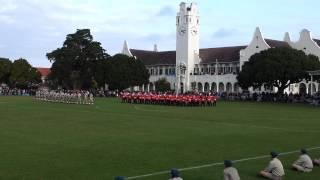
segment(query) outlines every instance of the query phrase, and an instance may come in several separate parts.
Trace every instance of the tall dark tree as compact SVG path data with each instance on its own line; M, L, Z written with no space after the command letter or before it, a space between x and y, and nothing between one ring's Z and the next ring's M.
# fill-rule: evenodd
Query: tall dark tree
M170 91L171 89L170 84L167 80L166 78L163 78L159 79L159 80L155 82L155 88L157 92L163 92Z
M41 76L39 72L29 64L27 60L23 59L17 59L19 60L15 60L12 64L11 72L9 80L10 84L10 86L20 88L26 88L30 87L34 84L37 84L41 82Z
M108 82L109 88L112 90L120 90L120 91L128 88L132 86L140 86L149 82L149 74L146 68L142 62L138 59L133 58L125 55L117 54L110 59L109 79Z
M9 79L11 71L12 63L9 59L4 58L0 58L0 84L3 83L9 84L7 83L9 83Z
M261 52L254 55L243 65L242 70L237 77L239 83L242 88L245 89L249 87L253 87L255 88L263 86L261 85L266 85L270 87L278 87L278 93L282 94L285 89L291 84L298 83L305 79L309 79L310 77L306 71L320 69L320 62L317 56L311 55L307 55L302 51L297 50L290 48L271 48Z
M76 33L67 35L66 39L63 44L63 47L57 49L47 54L47 58L53 63L50 74L49 79L51 82L56 83L68 89L86 89L91 88L93 84L96 65L99 60L104 60L109 56L101 46L101 42L94 41L89 29L79 29Z

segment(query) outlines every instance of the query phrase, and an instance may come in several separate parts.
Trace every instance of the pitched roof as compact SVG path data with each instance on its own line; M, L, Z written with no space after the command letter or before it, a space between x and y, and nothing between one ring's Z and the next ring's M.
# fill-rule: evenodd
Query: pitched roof
M219 62L227 62L238 61L240 58L240 50L245 48L247 46L236 46L234 47L226 47L212 48L208 48L200 49L200 57L202 60L201 64L202 63L206 64L209 63L215 63L216 59ZM176 61L176 51L163 51L161 52L149 51L133 49L130 49L131 53L136 57L143 61L144 65L175 65Z
M210 48L206 48L200 49L200 58L202 59L201 64L206 64L215 63L217 59L219 63L225 63L237 61L241 60L240 59L240 50L244 49L248 46L233 46L231 47L224 47ZM145 65L175 65L176 59L176 51L164 51L160 52L141 50L134 49L130 49L132 55L142 60ZM287 42L283 41L269 39L265 39L266 42L269 46L274 47L290 47L290 46ZM319 42L320 44L320 39Z
M37 67L36 68L38 71L38 73L39 71L42 77L47 77L50 73L50 71L51 73L50 68L43 68Z
M212 48L200 49L200 57L202 60L202 62L200 63L204 64L215 63L217 59L218 61L219 62L228 62L239 61L240 59L240 50L244 49L247 47L245 46L235 46L233 47L226 47Z
M265 39L266 43L271 47L290 47L290 46L287 42L283 41L269 39Z
M318 45L319 47L320 45L320 40L318 39L313 39Z
M130 49L131 52L133 56L137 57L139 59L146 65L174 65L176 61L176 52L174 51L165 51L159 52L142 50Z

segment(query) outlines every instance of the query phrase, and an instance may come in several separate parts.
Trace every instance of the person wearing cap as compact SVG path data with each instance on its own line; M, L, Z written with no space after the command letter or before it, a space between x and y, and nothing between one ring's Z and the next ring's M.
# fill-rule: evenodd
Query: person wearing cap
M225 168L223 172L224 172L224 180L240 180L240 177L236 168L233 167L233 165L232 161L228 160L225 160L224 163Z
M313 168L313 163L310 157L307 153L307 150L303 149L301 149L301 154L298 160L295 161L292 166L295 170L302 172L311 172Z
M177 169L172 169L170 173L171 174L171 178L168 180L184 180L180 177L179 172Z
M115 176L115 180L125 180L125 178L121 176L117 176L116 178Z
M272 160L270 161L268 166L264 170L260 172L260 175L266 178L274 180L281 180L284 175L285 175L283 166L281 162L277 157L278 157L278 153L274 152L271 152L271 156Z

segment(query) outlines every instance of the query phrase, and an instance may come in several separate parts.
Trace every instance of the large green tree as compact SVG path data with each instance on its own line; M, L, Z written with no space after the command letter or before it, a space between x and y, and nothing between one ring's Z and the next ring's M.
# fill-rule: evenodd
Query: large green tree
M98 61L104 60L109 56L102 47L100 42L94 41L89 29L81 29L76 31L76 33L67 35L62 47L55 50L49 53L47 53L47 57L53 64L51 68L51 73L48 80L52 83L60 85L64 88L71 89L87 89L92 87L95 81L94 77Z
M39 72L29 64L27 60L23 59L20 59L16 60L12 63L11 72L9 79L9 82L10 86L20 88L26 88L30 87L34 84L37 84L41 82L41 76Z
M3 83L9 84L7 83L9 83L9 79L11 71L12 63L9 59L4 58L0 58L0 84Z
M108 84L110 89L113 90L120 90L120 91L128 88L132 86L140 86L149 82L149 74L144 64L138 59L124 55L120 54L117 54L110 59L109 75Z
M284 48L271 48L256 54L251 57L248 62L243 65L242 70L237 77L238 81L240 85L243 89L247 89L249 87L253 87L255 88L263 86L261 85L266 85L270 87L278 87L278 93L283 93L284 90L291 84L300 82L304 79L309 79L309 74L305 71L320 69L320 63L318 57L311 55L307 55L302 51L297 50L290 48L282 47Z

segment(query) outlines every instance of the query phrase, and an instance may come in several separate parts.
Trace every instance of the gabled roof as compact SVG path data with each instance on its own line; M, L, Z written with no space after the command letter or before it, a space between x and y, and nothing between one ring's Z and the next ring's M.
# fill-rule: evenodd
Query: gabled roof
M215 63L216 59L219 62L228 62L239 61L240 57L240 50L246 48L246 46L236 46L234 47L226 47L212 48L208 48L200 49L200 57L203 61L200 63L206 64L211 63ZM130 49L131 53L136 57L140 59L146 65L175 65L176 61L176 51L163 51L161 52L149 51L133 49Z
M318 45L319 47L320 45L320 40L318 39L313 39Z
M139 59L146 65L175 65L176 59L176 52L174 51L165 51L159 52L142 50L130 49L131 52L133 56L137 57Z
M206 64L215 63L217 59L218 63L228 63L238 61L240 60L240 50L244 49L248 46L233 46L229 47L206 48L204 48L199 50L200 52L201 64ZM144 64L148 66L155 65L175 65L176 61L176 51L163 51L161 52L151 51L132 49L130 49L131 54L141 60ZM283 41L269 39L265 39L266 43L271 47L290 47L290 46L287 42Z
M290 47L290 46L287 42L283 41L269 39L265 39L266 43L271 47Z
M37 67L36 68L38 71L38 73L39 71L42 77L47 77L50 73L51 72L50 68L45 68Z
M239 61L240 59L240 50L244 49L247 47L245 46L235 46L233 47L224 47L212 48L200 49L200 58L202 59L201 63L204 64L215 63L217 59L218 62L228 62Z

